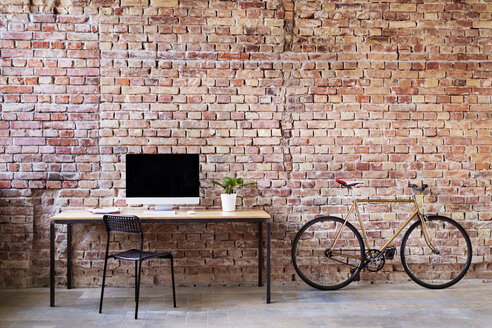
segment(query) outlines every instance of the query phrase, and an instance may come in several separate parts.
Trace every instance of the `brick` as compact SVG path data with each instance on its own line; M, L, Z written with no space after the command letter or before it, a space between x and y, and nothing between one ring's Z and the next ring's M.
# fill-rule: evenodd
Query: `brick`
M78 68L76 69L69 69L66 71L69 76L73 75L76 76L99 76L99 69L97 68Z
M151 0L150 2L152 7L160 7L173 8L178 7L178 0Z
M32 14L32 19L34 22L45 23L54 23L56 19L56 16L53 14L34 14L33 16Z
M78 24L87 22L89 20L89 16L85 16L67 15L58 15L56 20L60 23L73 23ZM110 5L115 3L117 1L113 0L95 0L101 2L100 5Z
M19 57L30 57L33 55L33 51L32 50L24 49L9 49L5 50L5 49L1 51L2 58L3 57L14 57L12 58Z
M492 29L492 21L490 20L486 20L488 21L474 21L472 22L472 26L473 28L486 29Z
M99 56L99 52L96 50L70 50L67 52L68 58L98 58Z
M92 0L92 2L94 5L107 6L116 6L120 3L119 2L118 0Z
M1 39L6 40L31 40L32 38L33 33L31 32L2 32L1 35Z
M398 29L403 28L401 29L411 28L415 28L416 26L416 22L410 21L396 21L394 22L390 22L389 24L389 28L394 28Z
M2 103L4 104L0 104L1 107L3 112L7 112L12 111L12 112L23 111L30 111L34 110L34 104L11 103L10 103Z
M65 40L66 38L66 34L61 32L34 32L33 35L33 39L46 40L52 41L55 40Z
M416 4L396 4L392 3L391 5L390 3L390 11L401 12L412 12L416 11Z
M121 6L144 6L148 5L149 1L150 0L121 0Z
M33 87L31 86L2 86L1 88L0 86L0 91L3 93L32 93L33 89Z
M43 145L46 143L46 139L44 138L17 138L13 140L16 145Z

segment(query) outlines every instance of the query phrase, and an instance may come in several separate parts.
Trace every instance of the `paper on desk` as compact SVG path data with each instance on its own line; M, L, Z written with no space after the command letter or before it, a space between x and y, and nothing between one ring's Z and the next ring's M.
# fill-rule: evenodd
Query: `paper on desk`
M120 208L118 207L111 207L107 208L93 208L87 210L93 214L115 214L120 213Z

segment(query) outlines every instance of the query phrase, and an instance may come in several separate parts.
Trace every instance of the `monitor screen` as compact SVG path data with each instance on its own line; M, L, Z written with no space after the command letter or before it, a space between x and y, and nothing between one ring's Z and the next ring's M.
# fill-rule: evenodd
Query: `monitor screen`
M128 154L126 157L126 197L151 198L176 198L199 197L199 154Z

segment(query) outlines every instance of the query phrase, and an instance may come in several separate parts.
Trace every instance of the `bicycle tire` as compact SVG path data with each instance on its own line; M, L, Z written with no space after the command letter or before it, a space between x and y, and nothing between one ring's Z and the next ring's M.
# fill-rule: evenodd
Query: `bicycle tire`
M327 256L326 251L332 241L327 238L329 234L333 237L337 230L345 222L341 218L329 216L315 218L303 225L294 238L292 248L292 259L295 270L301 279L310 286L320 290L334 290L342 288L346 286L356 278L365 264L364 258L365 250L361 235L353 225L348 222L338 240L337 245L346 245L344 249L336 247L337 252L344 251L357 254L356 256L360 256L360 260L354 259L346 258L346 263L338 263L344 256ZM326 280L314 279L317 274L319 278L327 278ZM313 248L317 243L318 249ZM312 260L312 267L308 267ZM313 232L308 230L313 228ZM331 262L326 260L331 258Z
M440 289L449 287L455 284L464 277L470 266L472 258L472 248L470 239L464 228L457 222L449 218L437 215L438 216L429 216L426 221L426 225L431 244L439 250L440 254L434 254L425 241L422 230L420 228L421 224L420 220L414 223L407 231L402 239L401 250L401 258L402 264L406 272L413 281L424 287L432 289ZM443 269L451 269L449 272Z

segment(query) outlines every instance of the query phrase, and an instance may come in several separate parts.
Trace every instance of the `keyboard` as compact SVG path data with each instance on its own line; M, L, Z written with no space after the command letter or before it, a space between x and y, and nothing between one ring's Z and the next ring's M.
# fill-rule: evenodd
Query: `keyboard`
M144 215L153 215L157 216L168 215L175 215L176 213L177 212L173 210L169 211L152 211L148 210L143 212Z

